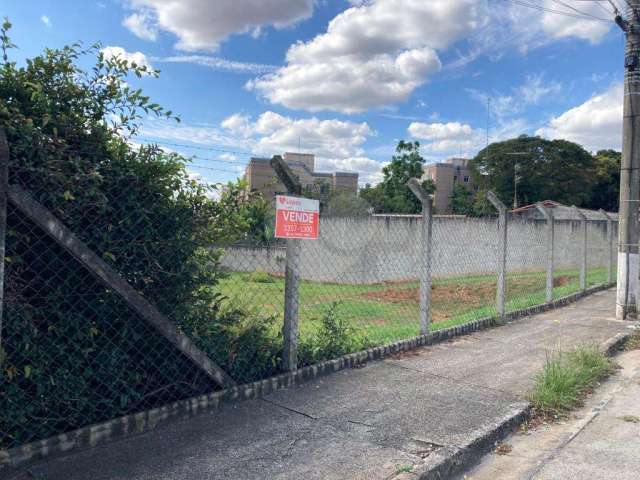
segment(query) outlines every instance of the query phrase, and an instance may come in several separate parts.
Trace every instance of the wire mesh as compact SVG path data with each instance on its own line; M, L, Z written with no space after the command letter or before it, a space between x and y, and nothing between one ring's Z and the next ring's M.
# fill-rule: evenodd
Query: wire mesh
M261 379L283 371L283 332L287 259L286 241L273 238L273 205L258 207L247 197L222 193L214 199L170 157L157 161L72 152L65 161L33 158L28 150L13 152L9 182L20 187L57 217L72 233L159 311L238 384ZM117 294L12 204L8 216L1 369L3 385L0 395L0 448L9 448L105 420L218 390L220 386ZM298 306L299 332L298 367L366 348L420 335L420 291L425 251L422 215L372 215L360 199L342 197L340 201L322 205L319 239L300 241ZM436 330L495 315L500 235L496 213L491 208L432 217L430 330ZM506 309L510 311L545 302L546 234L545 221L511 218L508 225ZM554 274L554 296L562 296L578 289L582 231L577 221L555 222L556 270ZM588 224L589 284L604 283L606 262L606 221Z
M505 295L505 311L510 312L546 302L546 281L548 230L547 221L543 219L524 219L516 215L509 215L508 221L506 290Z
M608 257L611 253L611 247L608 240L607 223L605 220L587 220L587 270L586 281L587 287L608 283Z
M498 251L499 237L497 215L474 215L469 211L469 215L435 216L434 221L433 252L433 274L432 303L433 329L439 329L466 323L477 319L496 316L496 304Z
M321 216L320 233L318 241L303 241L301 255L300 312L300 330L303 360L308 361L332 353L353 351L369 345L378 345L419 335L418 264L420 244L420 228L416 218ZM328 352L320 351L326 345ZM331 346L330 343L343 344Z

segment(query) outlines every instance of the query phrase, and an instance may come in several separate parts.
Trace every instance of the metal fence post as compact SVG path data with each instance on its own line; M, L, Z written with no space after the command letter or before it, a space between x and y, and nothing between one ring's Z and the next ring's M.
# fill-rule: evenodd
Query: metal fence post
M581 259L580 276L580 290L584 292L586 289L587 261L587 218L576 206L572 206L573 211L580 219L581 225L581 229L583 234L582 245Z
M0 357L2 357L2 337L4 293L4 280L7 219L7 199L8 183L9 147L4 129L0 126Z
M298 348L299 326L298 322L300 266L301 240L297 239L286 239L286 248L285 285L284 308L283 343L283 367L285 371L293 371L297 369L298 357ZM298 196L302 195L302 186L297 178L280 156L273 156L270 162L279 179L285 186L289 194Z
M537 210L546 218L547 228L547 255L546 278L546 303L553 303L554 257L554 218L552 210L546 207L539 201L536 205Z
M408 181L407 185L413 193L420 201L422 205L422 242L420 272L420 333L424 335L428 334L431 320L431 296L432 234L433 218L432 214L433 198L422 187L418 179L413 178Z
M507 248L507 208L492 191L487 191L486 196L489 201L499 213L498 229L499 235L498 250L497 281L496 304L497 313L500 319L504 319L505 313L506 274Z
M607 254L607 284L613 284L613 264L614 246L613 223L613 219L610 214L600 208L600 213L606 218L607 222L607 245L608 249Z

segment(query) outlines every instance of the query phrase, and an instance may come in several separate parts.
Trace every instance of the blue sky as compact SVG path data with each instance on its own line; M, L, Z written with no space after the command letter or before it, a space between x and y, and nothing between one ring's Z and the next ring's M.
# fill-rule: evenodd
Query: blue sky
M361 183L379 181L381 166L390 159L398 139L419 139L424 157L430 162L454 156L472 156L486 143L487 97L490 102L490 137L492 142L526 133L577 141L590 150L621 147L623 36L613 20L612 8L608 2L577 0L350 0L68 0L3 0L0 12L14 23L12 38L20 49L12 53L19 62L48 48L79 41L89 44L100 40L107 54L125 56L161 70L160 78L129 79L159 103L181 115L181 124L147 119L138 141L153 141L196 158L189 168L212 183L235 178L252 155L268 155L299 150L316 154L318 170L359 171Z

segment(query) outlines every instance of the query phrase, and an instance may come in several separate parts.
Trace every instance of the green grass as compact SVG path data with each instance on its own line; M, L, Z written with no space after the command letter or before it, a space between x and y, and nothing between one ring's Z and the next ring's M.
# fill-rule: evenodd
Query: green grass
M307 338L317 332L323 318L333 303L337 302L335 313L345 319L367 336L371 344L378 345L419 335L419 304L417 293L418 281L370 284L342 284L301 281L299 289L300 300L299 315L300 334L302 338ZM496 315L495 305L496 275L474 275L454 278L437 279L433 281L432 303L433 331ZM283 317L284 289L284 278L260 272L246 273L233 272L228 274L220 283L218 288L233 304L244 308L254 315ZM507 312L545 303L545 272L527 272L507 275L507 289L506 308ZM561 270L554 273L558 284L554 289L554 299L579 291L579 276L577 270ZM587 280L590 285L604 282L606 274L605 268L589 270Z
M561 417L571 410L581 405L585 396L592 389L602 380L612 373L615 367L612 361L601 352L597 346L582 346L566 353L548 353L543 371L536 376L534 388L529 398L537 412L543 415L555 417Z

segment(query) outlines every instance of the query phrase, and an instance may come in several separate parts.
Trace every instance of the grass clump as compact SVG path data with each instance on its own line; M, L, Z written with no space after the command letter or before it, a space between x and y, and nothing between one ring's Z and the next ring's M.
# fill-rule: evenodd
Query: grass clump
M249 276L248 281L255 283L274 283L275 281L274 277L268 273L263 271L254 271Z
M635 330L625 344L625 350L629 351L633 350L637 350L640 349L640 330Z
M602 353L597 346L579 346L571 351L564 353L548 354L543 370L535 377L535 385L530 397L532 403L536 411L544 416L559 417L563 416L569 411L581 405L586 395L601 381L611 374L615 367L613 361Z

